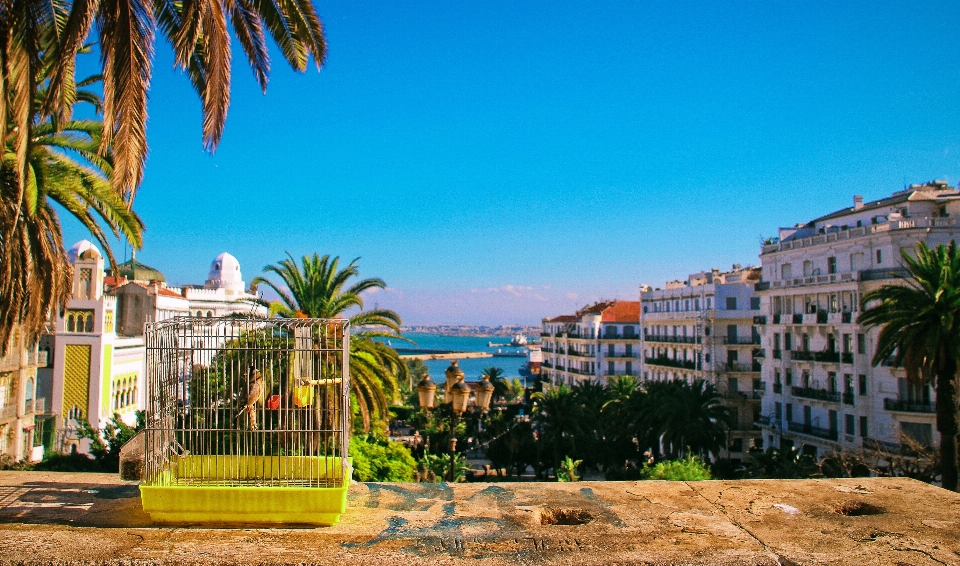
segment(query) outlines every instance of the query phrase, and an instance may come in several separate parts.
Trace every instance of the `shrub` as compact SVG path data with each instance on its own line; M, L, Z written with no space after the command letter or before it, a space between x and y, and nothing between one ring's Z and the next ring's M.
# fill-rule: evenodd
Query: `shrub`
M572 482L579 481L580 476L576 474L577 467L584 461L580 460L573 460L567 455L556 471L557 482Z
M645 466L641 474L643 479L654 480L689 481L711 480L711 475L710 470L704 462L699 458L695 456L689 456L681 460L664 461L651 466Z
M360 435L351 438L349 449L349 455L352 459L353 471L353 480L360 481L408 482L413 481L416 468L416 462L411 455L408 449L401 443L369 435Z

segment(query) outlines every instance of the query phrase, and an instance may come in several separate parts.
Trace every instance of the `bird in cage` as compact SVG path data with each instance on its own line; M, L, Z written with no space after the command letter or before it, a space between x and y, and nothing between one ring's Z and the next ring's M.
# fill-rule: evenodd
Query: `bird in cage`
M240 419L244 414L248 415L250 430L257 430L258 426L257 424L255 408L257 404L262 402L264 390L263 383L263 378L261 374L258 370L251 366L248 375L248 381L246 391L246 397L244 406L235 418Z

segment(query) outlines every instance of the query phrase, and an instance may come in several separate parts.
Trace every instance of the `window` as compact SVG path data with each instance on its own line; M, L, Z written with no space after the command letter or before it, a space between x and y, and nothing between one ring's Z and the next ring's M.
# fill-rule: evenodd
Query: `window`
M860 416L859 421L860 432L859 436L862 438L868 438L868 420L867 416Z
M750 309L753 310L759 310L761 307L760 298L758 297L751 297L750 300Z
M607 355L610 357L614 357L615 355L615 347L613 344L609 344L608 347L608 351Z
M781 377L781 373L779 369L778 369L776 370L775 371L775 376L774 374L775 379L774 383L778 385L782 383Z
M684 301L684 309L685 311L689 311L690 309L690 303L689 299L688 299Z
M793 382L792 369L788 367L785 371L785 384L788 386L792 386Z
M789 262L781 265L781 279L792 279L792 266Z
M699 311L700 309L700 301L698 297L694 302L695 306L695 310Z
M878 249L877 251L876 249L876 263L878 264L882 263L882 251Z
M835 256L831 256L827 258L827 274L835 274L837 271L837 264Z
M783 411L783 407L781 402L776 402L775 405L775 418L778 422L782 419Z
M729 451L734 452L743 452L743 438L734 438L732 442L729 447Z
M736 297L727 297L726 300L726 309L729 310L736 310L737 308L737 301Z
M625 356L628 357L632 357L633 355L632 349L632 345L628 343L625 347Z
M776 350L780 350L781 338L781 337L780 333L774 333L773 336L773 349Z
M857 333L857 354L866 354L866 338L865 334L861 334Z
M712 298L710 297L707 298L707 303L706 307L708 310L713 308L712 305Z
M810 349L810 342L809 335L807 334L803 334L802 337L802 351L806 352L811 350Z
M851 414L845 414L845 434L853 436L855 433L855 416Z
M625 375L629 375L627 376L633 375L632 368L632 362L628 360L625 364Z
M791 351L793 346L792 333L784 333L784 350Z
M811 276L813 271L812 264L811 260L803 260L803 276L806 277Z
M789 423L793 421L793 406L791 403L787 403L786 406L786 419Z
M842 339L843 343L843 353L850 353L852 350L852 334L844 334Z
M864 374L859 374L859 395L863 396L868 394L867 380L867 376Z
M834 393L838 392L838 383L837 374L834 372L828 372L828 377L829 391Z

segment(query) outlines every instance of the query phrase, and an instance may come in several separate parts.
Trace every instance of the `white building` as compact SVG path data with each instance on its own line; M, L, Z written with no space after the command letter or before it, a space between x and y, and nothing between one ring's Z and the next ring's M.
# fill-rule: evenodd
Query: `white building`
M586 307L573 315L564 315L543 320L541 338L543 360L540 368L542 380L558 385L564 383L571 385L581 381L605 380L613 376L638 375L640 346L639 325L639 301L606 301Z
M38 350L36 340L27 340L19 329L15 328L6 353L0 357L0 457L6 457L15 461L24 460L42 460L43 419L42 415L45 411L43 400L37 398L37 368L47 365L46 352Z
M61 431L58 437L45 439L48 448L63 451L75 446L82 451L88 450L88 442L81 442L76 435L77 419L85 419L95 426L103 427L113 414L119 414L127 424L134 424L136 410L144 407L144 350L142 338L123 337L117 331L117 298L104 293L104 259L98 249L84 239L69 250L74 282L67 309L54 319L52 332L40 338L40 346L48 355L48 367L38 370L40 390L46 400L45 427Z
M104 276L104 258L94 245L85 240L74 245L68 252L74 271L74 285L66 312L54 319L52 332L40 339L40 350L49 356L47 367L39 369L37 380L38 421L44 431L46 448L65 451L74 446L85 452L89 447L88 442L81 442L76 435L76 420L82 418L101 428L116 413L128 424L134 424L136 411L144 408L145 349L143 336L145 323L186 315L209 317L235 314L267 316L267 308L254 301L255 296L245 291L239 264L231 254L223 253L215 258L204 286L176 288L167 287L162 273L133 259L120 265L115 276ZM227 337L220 336L205 345L210 348ZM60 433L55 439L49 432L55 429Z
M760 434L754 423L760 416L760 399L764 392L760 371L760 337L754 323L760 313L760 300L753 289L760 278L760 268L735 265L730 272L711 271L692 274L684 281L669 281L663 289L642 288L640 293L642 337L640 347L643 353L641 372L644 380L703 380L713 384L724 398L724 403L734 414L736 425L730 432L728 450L719 455L741 461L751 447L760 445Z
M923 185L914 185L887 198L865 203L856 195L851 206L791 228L780 228L779 238L764 244L760 254L764 282L757 286L765 316L761 327L765 353L762 375L769 394L763 397L761 423L768 443L775 446L801 445L820 456L831 451L880 448L898 450L903 434L929 446L939 442L930 388L907 384L904 371L885 364L873 368L871 362L879 329L867 329L857 324L861 295L884 284L897 284L896 275L906 273L901 264L901 250L911 253L920 240L932 247L960 237L956 219L960 216L960 193L940 180Z

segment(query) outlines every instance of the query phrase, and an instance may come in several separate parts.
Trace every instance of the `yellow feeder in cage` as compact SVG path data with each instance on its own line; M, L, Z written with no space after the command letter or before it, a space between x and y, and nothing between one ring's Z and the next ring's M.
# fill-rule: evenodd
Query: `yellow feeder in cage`
M349 328L346 320L207 318L183 317L147 324L147 425L139 453L144 456L140 489L143 508L155 522L170 524L198 523L335 525L345 509L352 468L347 456L349 436Z

